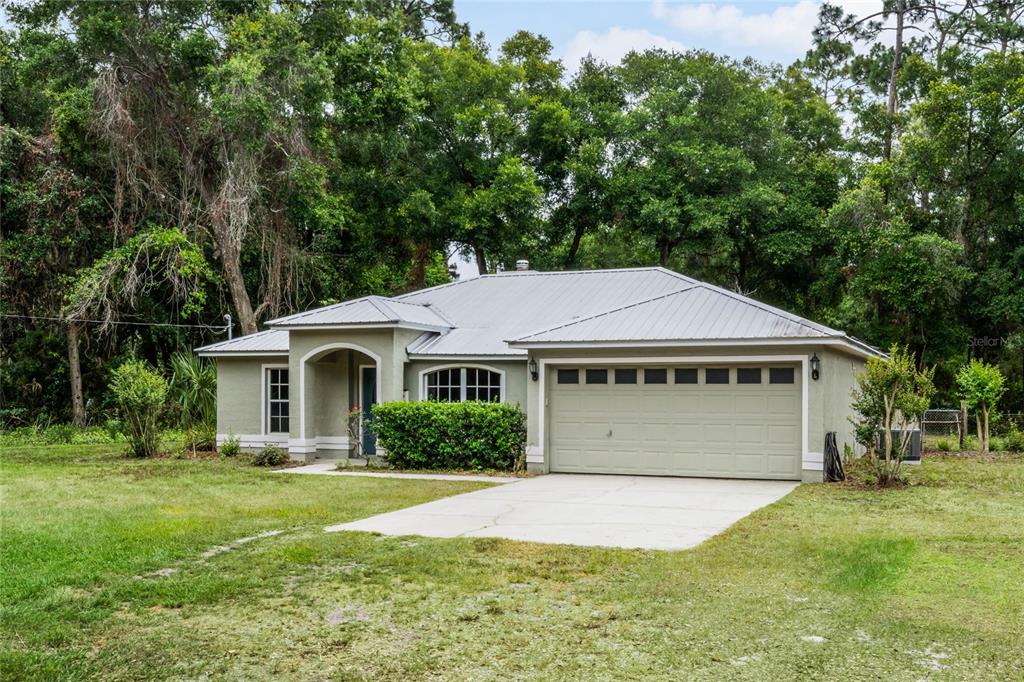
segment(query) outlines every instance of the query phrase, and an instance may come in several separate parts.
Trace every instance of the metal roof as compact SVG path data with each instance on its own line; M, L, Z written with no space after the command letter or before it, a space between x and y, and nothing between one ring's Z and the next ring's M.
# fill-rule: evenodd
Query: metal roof
M522 357L532 345L612 342L707 341L778 339L795 341L836 339L867 354L877 350L838 331L718 287L706 284L663 268L635 268L629 269L562 272L511 272L468 279L391 298L370 296L273 320L275 330L198 349L206 353L250 352L273 349L288 350L287 329L323 326L394 325L425 331L406 348L412 357L483 356Z
M310 326L372 325L394 325L428 329L445 330L453 327L450 322L426 305L409 303L390 298L373 295L268 321L268 326L279 328Z
M212 344L196 349L198 355L267 354L287 354L289 349L289 333L285 330L268 330Z
M528 345L552 343L634 341L689 341L771 339L805 339L841 337L842 332L828 328L733 293L703 284L694 284L676 291L629 304L593 315L562 323L512 339L511 343Z
M408 350L413 355L446 356L474 355L522 356L526 350L508 347L506 340L537 329L605 311L645 298L675 291L696 281L663 268L637 268L631 269L560 272L512 272L482 276L396 297L410 303L429 303L452 321L454 328L450 331L417 340Z

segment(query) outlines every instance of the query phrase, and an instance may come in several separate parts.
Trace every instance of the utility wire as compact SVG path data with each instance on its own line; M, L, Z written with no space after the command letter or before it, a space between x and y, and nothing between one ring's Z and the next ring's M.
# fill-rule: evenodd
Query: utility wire
M227 326L216 326L197 324L185 324L150 322L111 321L84 319L77 319L70 320L62 317L34 316L11 314L2 314L1 316L5 318L11 318L26 319L36 321L51 321L89 323L134 326L156 326L203 329L223 332L227 330Z

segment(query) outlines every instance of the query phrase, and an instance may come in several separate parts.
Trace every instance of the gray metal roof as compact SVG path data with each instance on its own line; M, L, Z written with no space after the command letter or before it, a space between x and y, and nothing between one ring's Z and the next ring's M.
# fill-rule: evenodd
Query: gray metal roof
M451 323L426 305L409 303L390 298L375 296L364 297L268 321L268 326L280 328L303 326L375 325L394 325L428 329L445 330L452 327Z
M196 349L197 353L201 355L261 354L287 354L289 347L289 336L286 330L268 330L212 344Z
M593 315L565 322L514 338L511 342L523 345L576 342L749 340L754 339L810 339L842 336L842 332L828 328L733 293L703 284L694 284L676 291L626 305Z
M513 356L525 355L526 350L508 347L506 340L537 329L605 311L642 299L674 291L697 281L662 268L629 269L562 272L513 272L483 276L407 294L396 298L411 303L429 303L453 322L454 328L449 332L418 339L407 351L416 355L447 356L474 355Z
M869 353L876 350L838 331L742 296L662 268L625 269L564 272L513 272L477 277L390 298L371 296L270 321L278 336L255 335L205 347L200 352L251 352L273 348L287 350L287 329L306 326L397 325L425 331L406 348L413 357L482 356L522 357L532 344L661 341L707 341L773 339L839 339Z

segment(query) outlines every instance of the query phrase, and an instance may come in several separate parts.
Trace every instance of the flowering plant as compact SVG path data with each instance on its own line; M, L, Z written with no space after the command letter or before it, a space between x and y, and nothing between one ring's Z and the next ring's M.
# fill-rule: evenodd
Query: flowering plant
M361 428L363 416L361 406L354 402L345 413L350 443L354 443L353 452L353 456L357 458L362 455Z

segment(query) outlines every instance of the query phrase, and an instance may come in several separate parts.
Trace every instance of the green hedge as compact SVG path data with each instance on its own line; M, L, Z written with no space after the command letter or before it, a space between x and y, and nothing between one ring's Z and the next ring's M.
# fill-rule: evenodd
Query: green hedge
M526 417L517 405L468 401L459 403L429 402L392 402L373 406L372 427L380 446L386 450L389 464L401 468L434 469L486 469L515 470L523 467L526 436Z

